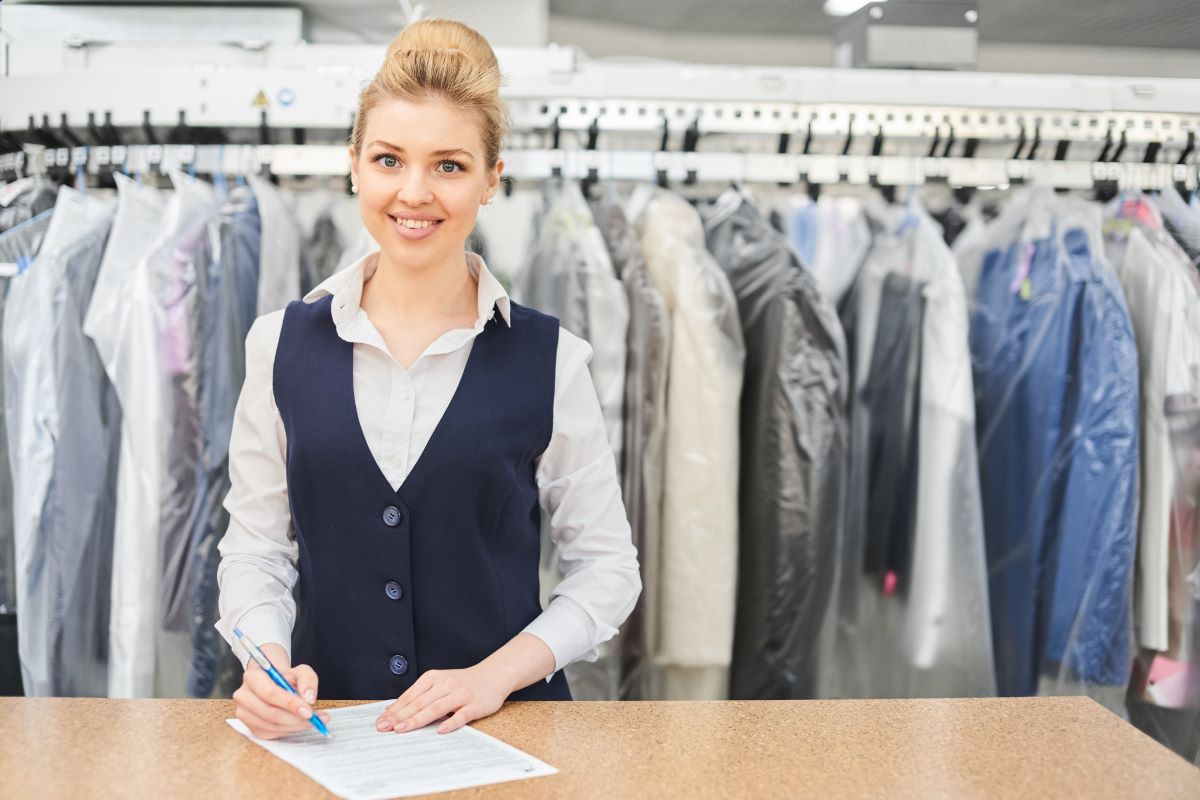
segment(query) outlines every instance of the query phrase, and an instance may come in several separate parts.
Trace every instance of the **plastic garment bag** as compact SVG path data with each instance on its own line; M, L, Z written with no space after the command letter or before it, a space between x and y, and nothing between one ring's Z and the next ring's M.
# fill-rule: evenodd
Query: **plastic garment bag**
M112 608L110 627L109 695L115 697L147 697L156 694L156 635L160 627L159 590L161 575L158 528L162 474L162 445L170 425L162 409L162 378L157 351L156 302L151 284L138 265L153 247L162 225L167 198L160 191L117 174L118 206L83 328L93 342L127 420L137 421L121 429L117 482L116 517L113 550Z
M165 388L162 401L171 424L165 442L160 521L162 548L162 624L167 630L189 632L192 624L188 606L191 550L189 520L195 501L201 460L198 397L202 343L200 321L205 276L210 254L208 227L219 202L212 186L176 175L176 191L168 205L167 218L160 241L142 266L154 282L161 340L158 352ZM177 674L186 675L186 666Z
M303 236L299 224L288 208L284 197L278 188L268 180L252 175L248 180L256 199L261 222L261 237L269 245L261 249L257 298L257 315L261 316L284 307L301 296L301 251Z
M593 357L589 365L604 414L610 443L619 467L622 463L624 387L629 309L624 287L616 275L603 238L576 183L551 180L546 183L543 212L538 216L535 239L529 261L518 277L516 289L519 302L559 318L562 327L589 342L593 349Z
M724 699L728 693L728 668L732 657L738 550L739 412L745 351L736 300L728 278L705 247L703 225L695 209L681 197L656 187L640 186L626 206L651 277L669 309L671 338L667 389L662 531L659 562L658 621L653 696L664 699Z
M7 427L0 416L0 613L11 614L15 612L17 594L16 565L13 532L13 495L12 474L10 469ZM53 211L49 210L0 234L0 262L16 264L20 268L27 268L38 252L49 225ZM0 322L3 318L9 279L5 278L0 283ZM3 396L3 370L0 368L0 397ZM0 406L1 416L5 410Z
M518 301L558 318L562 327L589 342L594 351L589 368L605 419L606 431L620 472L624 445L623 421L629 304L624 287L616 275L602 235L577 184L550 179L545 186L543 210L535 220L535 235L529 258L514 287ZM570 664L565 671L575 699L616 699L620 694L620 669L612 641L601 645L597 661ZM547 598L561 576L545 519L543 524L542 597Z
M107 687L105 660L108 633L116 463L120 423L119 406L92 342L83 335L82 326L114 213L114 204L63 187L41 248L31 267L11 280L4 324L6 413L14 487L14 526L17 572L18 642L26 695L105 695Z
M1139 434L1137 358L1129 315L1117 278L1103 257L1099 207L1037 187L1016 198L988 230L981 263L962 265L980 276L970 330L977 408L977 425L998 692L1005 696L1126 685L1131 655L1130 585L1136 541Z
M853 371L850 468L842 573L837 612L837 641L822 675L822 693L832 696L873 697L976 696L995 694L980 491L977 466L967 304L956 266L936 223L915 203L903 208L873 205L870 212L877 236L845 305L844 318Z
M803 195L792 199L787 219L790 239L803 265L813 273L823 296L836 306L846 294L871 246L872 235L858 200L848 197L835 197L824 195L815 202Z
M216 543L228 526L228 513L221 504L229 489L228 452L234 410L245 372L244 340L256 316L262 227L254 194L245 186L233 188L209 226L213 249L204 280L204 302L201 314L202 347L198 405L201 441L200 465L195 502L190 520L189 607L191 612L193 655L187 685L189 695L206 698L216 684L222 651L221 640L216 629L218 589L216 574L220 558Z
M1168 184L1159 194L1154 203L1162 218L1163 225L1194 264L1200 265L1200 212L1188 205L1173 185Z
M622 493L641 570L643 589L640 601L622 627L614 647L620 660L620 683L618 696L623 699L652 699L650 661L657 638L658 604L666 423L665 412L670 336L670 321L665 300L650 278L640 247L615 197L610 192L595 214L612 259L613 266L626 290L630 312L625 403L625 436Z
M1188 256L1173 240L1158 207L1144 196L1123 196L1108 206L1104 240L1125 292L1137 342L1141 382L1142 433L1141 493L1134 603L1137 637L1141 647L1127 697L1131 722L1187 758L1194 759L1200 754L1200 694L1196 676L1200 675L1195 626L1200 570L1198 562L1196 505L1200 495L1200 324L1200 280Z
M11 182L0 190L0 232L4 232L37 216L54 207L58 194L56 183L43 176L34 176Z
M815 278L801 265L794 251L742 194L731 190L702 210L708 246L730 280L738 304L746 349L744 384L741 401L738 591L730 692L733 699L794 699L816 697L818 660L823 629L836 584L844 505L846 430L845 397L848 384L844 337L833 306L819 293Z

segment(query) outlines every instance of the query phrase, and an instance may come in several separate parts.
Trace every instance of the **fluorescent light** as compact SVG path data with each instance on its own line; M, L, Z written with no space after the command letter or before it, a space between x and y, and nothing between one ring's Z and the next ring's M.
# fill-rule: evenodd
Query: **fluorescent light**
M847 16L854 13L874 0L825 0L823 8L826 14L833 16ZM877 0L882 3L885 0Z

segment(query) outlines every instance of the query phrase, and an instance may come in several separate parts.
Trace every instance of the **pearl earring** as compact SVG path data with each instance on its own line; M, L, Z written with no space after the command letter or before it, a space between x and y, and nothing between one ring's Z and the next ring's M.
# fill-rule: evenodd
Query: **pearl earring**
M351 188L351 192L355 194L357 194L358 189L356 184L352 184Z

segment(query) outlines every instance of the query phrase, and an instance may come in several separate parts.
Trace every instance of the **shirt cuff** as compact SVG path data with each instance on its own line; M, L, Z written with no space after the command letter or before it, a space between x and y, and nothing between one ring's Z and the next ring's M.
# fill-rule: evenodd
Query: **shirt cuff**
M546 677L546 681L551 680L555 674L569 664L579 660L595 661L598 657L593 634L595 625L579 605L565 595L552 598L544 611L524 628L523 632L532 634L540 639L549 647L555 658L555 671Z
M250 656L242 646L238 645L233 630L236 627L261 647L269 643L279 645L287 652L289 665L291 665L291 625L288 619L276 610L265 606L258 606L246 612L237 622L230 624L220 619L215 626L228 642L245 669Z

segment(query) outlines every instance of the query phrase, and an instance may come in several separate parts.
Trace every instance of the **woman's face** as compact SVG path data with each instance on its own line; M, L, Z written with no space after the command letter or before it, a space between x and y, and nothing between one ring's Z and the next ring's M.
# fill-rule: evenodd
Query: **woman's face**
M430 268L458 259L474 226L479 207L496 192L503 162L488 170L476 115L436 97L418 102L388 98L367 113L361 152L356 155L351 147L352 172L365 225L388 261L407 268Z

